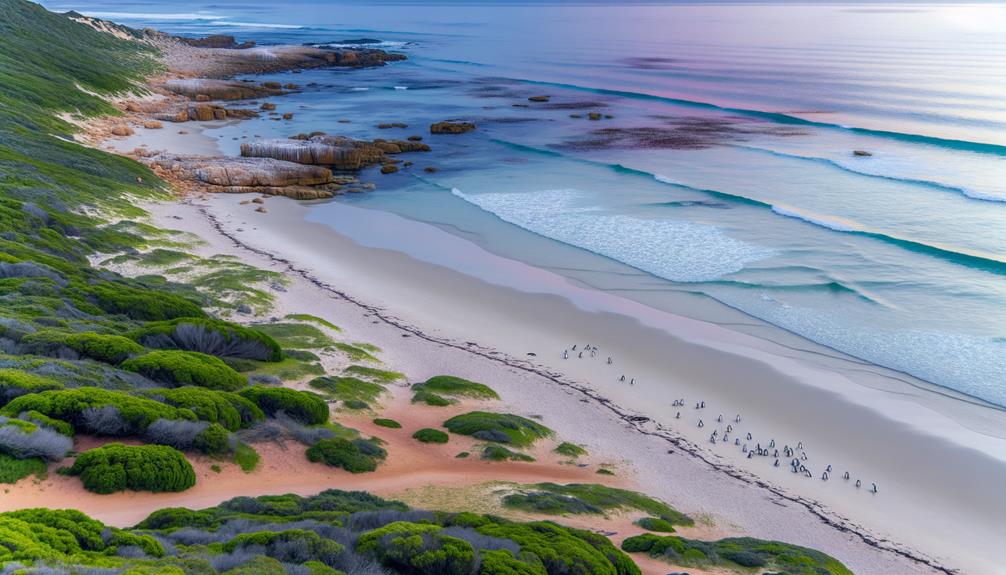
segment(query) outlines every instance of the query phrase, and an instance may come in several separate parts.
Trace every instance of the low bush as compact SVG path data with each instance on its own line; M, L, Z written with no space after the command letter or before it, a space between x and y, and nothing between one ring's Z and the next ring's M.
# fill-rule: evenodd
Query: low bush
M639 575L640 571L629 557L619 551L606 537L587 531L565 527L549 522L537 522L521 524L498 521L484 522L475 528L480 534L511 540L520 546L522 554L534 554L550 575Z
M835 559L816 550L775 541L768 541L751 538L731 538L714 541L699 541L671 535L661 536L648 533L627 538L622 544L622 550L629 552L641 552L685 566L711 566L732 569L739 567L778 571L791 575L852 575L851 571Z
M554 452L567 457L573 458L577 458L587 454L587 450L580 446L579 445L567 442L561 442L554 450Z
M320 349L333 346L334 342L331 338L315 326L301 323L263 323L254 325L255 329L267 335L285 349Z
M174 350L159 350L126 360L121 365L122 369L139 373L151 379L173 387L193 385L224 391L234 391L246 385L246 379L216 357L197 352Z
M148 347L160 349L175 349L199 352L209 355L274 362L282 360L282 352L279 344L271 337L260 331L222 320L203 318L179 318L168 321L147 323L143 328L130 333L129 337Z
M86 490L101 494L106 494L124 490L160 492L174 492L183 491L195 485L196 478L192 467L182 453L171 447L158 445L130 446L113 443L81 453L67 472L71 475L79 476Z
M129 338L117 335L98 334L94 332L68 333L51 330L42 330L26 336L19 342L25 352L33 354L60 357L62 349L69 349L83 357L110 364L117 365L132 356L140 354L145 351L144 347Z
M236 393L214 390L201 387L187 386L178 388L145 390L140 393L146 397L177 407L191 410L199 420L219 424L228 430L233 431L251 426L265 417L263 411L250 400Z
M21 396L0 409L0 415L14 417L23 412L34 411L47 417L68 422L75 430L100 435L122 436L142 433L149 425L158 419L196 419L194 414L187 409L181 409L150 399L130 395L125 393L89 387L49 391Z
M472 436L478 439L500 443L506 443L521 447L529 446L539 439L552 436L552 430L536 422L516 415L475 411L453 417L444 422L444 426L453 433Z
M383 449L364 440L348 440L341 438L333 438L319 441L308 449L306 453L308 459L313 462L321 462L327 465L344 469L352 473L359 473L375 471L379 463L386 455Z
M92 301L105 312L115 314L122 314L137 320L154 321L167 320L183 317L206 317L199 305L188 299L162 290L145 289L107 281L93 284L81 289L84 296Z
M399 572L412 573L416 575L470 575L478 565L478 557L474 548L466 541L443 534L441 526L404 522L395 522L362 534L357 543L357 552L373 555L384 565Z
M399 429L403 426L400 423L392 419L384 418L375 418L372 422L376 425L392 429Z
M382 385L352 377L325 376L312 379L308 385L331 398L346 402L353 401L360 401L371 404L376 402L385 389Z
M452 405L456 401L441 396L428 391L417 391L412 398L412 403L423 403L430 406L441 407Z
M46 427L68 437L74 437L74 431L72 425L62 420L54 419L36 411L26 411L19 414L18 419L32 422L39 426Z
M20 396L31 393L36 393L44 391L62 389L64 385L55 380L14 369L0 369L0 405L3 405Z
M202 421L172 420L161 419L151 424L146 430L143 436L146 441L150 443L169 446L181 450L194 450L211 455L222 455L233 452L236 447L237 443L231 434L219 424Z
M449 437L447 433L436 429L428 428L424 428L415 432L412 436L415 439L423 443L429 443L444 444L449 441Z
M464 397L478 399L499 399L498 394L488 386L457 377L444 375L431 377L425 382L413 385L413 390L430 392L441 396Z
M505 460L528 462L533 462L536 460L531 456L518 452L512 451L500 445L490 444L484 447L481 455L481 459L492 461L507 461Z
M672 523L664 519L656 517L644 517L634 522L634 524L648 531L659 532L672 533L676 531Z
M576 499L586 505L605 510L629 509L643 511L662 519L672 524L689 526L695 524L691 518L660 501L641 493L597 484L573 484L561 485L553 483L540 483L528 486L539 492L562 496Z
M276 387L253 386L240 391L239 394L254 403L265 413L271 416L281 412L301 423L308 425L324 424L329 418L329 408L325 400L316 394L309 392Z
M13 484L24 478L32 475L41 476L45 474L47 470L47 463L41 459L37 458L20 459L0 452L0 484Z
M60 461L73 446L72 439L50 428L40 426L28 421L0 416L0 452L19 459L39 458L50 461Z

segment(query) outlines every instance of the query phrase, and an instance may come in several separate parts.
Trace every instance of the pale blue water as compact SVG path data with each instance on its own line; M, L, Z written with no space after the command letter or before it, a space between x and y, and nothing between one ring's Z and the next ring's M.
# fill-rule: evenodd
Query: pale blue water
M260 42L328 42L365 37L407 52L409 61L373 71L308 71L280 79L319 86L276 100L283 111L297 112L293 122L252 121L216 132L230 151L244 138L320 130L368 138L422 134L430 122L453 117L476 120L480 131L459 138L426 136L435 152L412 160L441 170L376 177L378 192L342 199L440 224L497 252L558 270L574 248L623 264L628 273L652 275L652 289L700 293L825 345L995 403L1006 406L1006 7L999 5L951 6L656 5L447 3L442 5L243 2L206 4L133 1L45 2L50 9L69 9L184 34L230 33ZM515 108L533 94L550 94L554 105L584 105L584 109ZM374 124L387 121L409 122L409 130L376 130ZM598 273L598 286L617 290L617 274ZM569 116L593 111L614 116L597 122ZM852 150L868 150L872 157L855 157Z

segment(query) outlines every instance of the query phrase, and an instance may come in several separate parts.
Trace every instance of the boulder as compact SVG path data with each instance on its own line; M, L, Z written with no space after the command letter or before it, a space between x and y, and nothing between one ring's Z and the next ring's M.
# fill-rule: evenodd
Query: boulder
M160 122L155 120L148 120L143 123L144 128L149 129L162 129L164 125Z
M272 103L263 103L260 108L261 110L266 111L272 111L276 109L276 105Z
M282 94L284 93L280 85L273 83L266 83L270 85L258 85L252 82L199 78L170 79L164 83L164 88L173 93L201 101L216 100L230 100L249 99Z
M241 156L252 158L270 158L302 164L330 166L339 170L356 170L387 161L387 156L406 152L429 151L429 146L423 143L395 140L375 140L371 142L361 141L339 136L313 136L306 139L271 140L241 144Z
M302 199L314 199L331 197L342 187L329 169L321 166L307 165L267 158L248 158L160 155L143 160L157 171L167 172L173 177L188 183L203 191L225 193L259 193L269 195L281 195Z
M112 135L117 136L123 137L132 135L134 133L133 129L128 126L124 124L120 124L112 127L110 131Z
M459 122L443 121L441 122L435 123L430 126L430 132L434 134L460 134L475 130L477 126L473 123L467 122Z
M535 95L537 96L532 96L528 98L529 101L534 102L549 102L550 98L550 96L544 95Z
M863 150L854 150L852 155L859 157L872 157L873 153Z

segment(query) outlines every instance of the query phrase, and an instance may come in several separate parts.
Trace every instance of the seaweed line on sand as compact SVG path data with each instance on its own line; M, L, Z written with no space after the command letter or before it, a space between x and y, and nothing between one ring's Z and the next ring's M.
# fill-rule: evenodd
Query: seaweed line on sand
M284 267L286 272L298 275L311 284L337 298L352 304L371 314L376 319L421 339L477 355L513 368L532 373L563 387L574 390L607 409L635 431L644 435L660 438L718 471L747 484L762 488L778 498L801 506L825 524L839 531L856 537L866 544L882 551L890 552L948 575L959 575L960 571L942 564L936 559L896 542L870 533L869 530L826 508L817 501L793 494L747 471L719 461L688 440L648 417L635 414L599 394L589 387L564 378L562 374L552 372L524 360L514 358L502 352L480 346L474 342L461 343L429 335L376 307L357 299L314 276L307 270L296 267L293 262L271 252L248 245L224 229L223 225L206 207L198 205L189 200L181 200L195 207L215 231L232 242L238 248L265 258Z

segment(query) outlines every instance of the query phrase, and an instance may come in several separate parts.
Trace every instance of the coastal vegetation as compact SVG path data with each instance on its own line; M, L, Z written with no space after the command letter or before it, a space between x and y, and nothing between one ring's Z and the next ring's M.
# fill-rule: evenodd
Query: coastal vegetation
M373 423L378 426L393 429L399 429L403 426L397 421L392 419L386 418L373 418Z
M160 492L174 492L183 491L195 485L196 478L192 467L182 453L170 447L153 445L131 446L112 443L81 453L67 471L69 475L80 476L84 488L95 493L106 494L124 490Z
M321 440L309 447L306 453L308 459L313 462L320 462L330 466L344 469L352 473L374 472L379 464L387 456L387 452L373 440L335 438Z
M449 435L442 431L430 428L424 428L415 432L412 436L415 439L423 443L429 443L444 444L449 441Z
M791 575L852 575L851 571L834 558L818 551L794 545L751 538L731 538L714 541L699 541L671 535L661 536L648 533L627 538L622 544L622 550L632 553L646 553L653 557L666 560L676 565L700 567L722 567L732 569L757 569L768 572L774 571Z
M540 439L553 436L553 431L543 425L529 419L515 415L478 411L474 411L453 417L444 422L443 426L453 433L471 436L477 439L498 443L511 444L517 447L528 447Z
M608 511L625 510L643 511L671 525L690 526L695 523L690 517L676 510L665 503L641 493L597 484L575 484L561 485L553 483L541 483L522 487L520 491L505 496L501 502L507 507L548 514L602 514Z
M215 575L221 573L295 573L316 574L385 572L394 575L640 575L630 558L602 535L545 522L521 523L474 513L442 513L410 509L401 502L386 500L366 493L329 490L309 498L292 495L235 498L208 509L165 508L153 513L132 529L114 529L77 511L37 509L0 513L0 561L15 571L55 566L74 572L87 572L96 569L157 575Z
M415 393L424 392L442 396L478 399L499 399L498 394L489 387L483 384L452 376L440 375L431 378L422 383L417 384L412 387Z
M587 450L581 446L570 442L562 442L553 450L554 452L574 459L583 456L587 454Z

